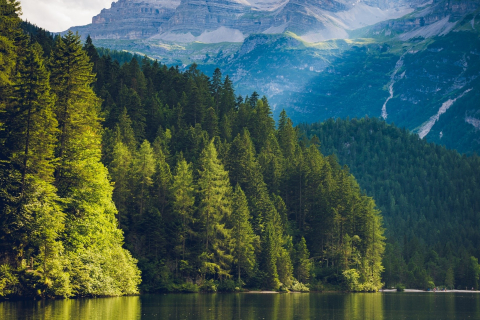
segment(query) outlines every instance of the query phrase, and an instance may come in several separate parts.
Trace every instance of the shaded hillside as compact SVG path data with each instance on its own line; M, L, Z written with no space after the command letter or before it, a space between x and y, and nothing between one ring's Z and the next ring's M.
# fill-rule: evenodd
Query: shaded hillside
M340 163L349 166L351 171L367 194L375 198L384 217L388 242L386 258L393 261L385 261L386 271L384 279L389 286L401 281L410 285L419 280L408 273L417 270L417 277L425 278L424 269L436 284L444 284L446 275L449 268L455 271L455 285L472 287L471 280L466 272L470 256L480 257L480 158L476 156L466 156L420 139L418 135L373 118L348 120L329 120L323 123L299 126L308 137L318 135L323 153L337 155Z

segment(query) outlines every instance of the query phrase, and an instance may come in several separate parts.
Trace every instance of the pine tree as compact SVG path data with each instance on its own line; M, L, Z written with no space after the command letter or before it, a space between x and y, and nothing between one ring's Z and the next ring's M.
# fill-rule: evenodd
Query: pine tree
M248 207L246 196L238 184L236 185L232 200L232 214L231 219L232 231L233 251L234 263L237 263L238 281L239 285L241 285L241 270L243 270L247 275L251 273L255 264L255 257L254 244L257 239L252 229L250 222L249 223L250 213Z
M164 144L161 137L159 135L155 140L153 144L153 148L156 167L154 177L153 175L154 185L154 189L156 193L155 198L155 206L159 209L162 214L166 214L166 208L168 204L170 196L170 190L172 182L172 176L169 164L166 161L166 157L164 153Z
M180 159L177 163L171 191L173 195L173 207L174 213L179 215L181 217L182 225L181 237L182 247L182 260L185 260L186 242L187 234L192 234L191 224L193 221L193 216L195 200L195 188L193 180L193 174L191 166L184 159Z
M220 102L220 97L222 89L222 76L221 72L219 68L216 68L214 71L210 86L211 93L214 99L214 103L215 107L214 109L216 114L220 116L220 111L221 111L219 107L221 100Z
M310 254L307 248L306 242L303 236L300 241L297 245L295 249L295 274L298 281L305 283L309 280L310 277L311 263L309 259Z
M132 193L131 186L131 176L133 164L133 159L130 149L121 141L117 141L113 149L112 156L113 159L109 166L109 171L111 174L114 185L113 199L118 210L119 215L118 219L120 228L126 222L130 199L129 199Z
M136 197L137 201L139 215L142 216L145 210L146 205L150 197L150 189L153 184L153 176L156 170L155 161L153 150L149 142L146 139L141 145L135 157L133 167L134 176L135 184L138 189L136 193Z
M212 260L214 270L221 278L229 275L229 267L232 259L229 246L231 233L226 224L231 214L231 204L230 197L232 193L228 175L223 166L217 157L217 152L214 145L214 140L212 139L202 152L200 158L200 167L198 183L200 200L199 209L204 230L203 238L205 245L204 252L206 256L213 255Z

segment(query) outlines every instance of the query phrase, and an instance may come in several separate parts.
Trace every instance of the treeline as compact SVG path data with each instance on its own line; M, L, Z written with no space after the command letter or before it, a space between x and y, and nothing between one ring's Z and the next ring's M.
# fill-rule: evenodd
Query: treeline
M425 288L441 285L451 288L468 289L473 288L478 289L480 245L480 158L476 155L466 156L420 139L417 135L374 118L347 120L329 120L323 123L298 126L309 137L315 135L319 137L322 151L326 154L336 154L341 164L348 165L360 184L376 201L384 216L387 239L386 251L383 262L385 269L382 277L388 287L400 284L412 288Z
M139 61L135 58L122 65L107 54L100 56L90 40L81 48L78 37L70 33L56 39L51 56L42 60L40 47L25 40L24 50L11 51L12 67L2 74L2 114L1 243L0 293L16 295L109 295L135 292L138 278L134 260L120 247L123 237L117 226L123 230L125 246L138 261L142 279L141 289L146 292L239 290L243 287L302 291L332 286L358 291L374 291L381 287L382 258L384 245L382 221L373 199L364 195L347 168L340 167L334 157L324 157L318 150L317 139L299 141L297 131L283 111L276 129L267 99L255 93L245 98L235 96L230 79L216 70L211 80L192 65L185 73L145 58ZM48 103L37 93L29 104L16 88L37 76L20 73L20 66L37 60L44 75L44 92L50 99ZM17 28L0 31L6 37L15 34L25 38ZM72 289L63 294L58 278ZM0 0L6 9L15 6L15 2ZM21 52L33 52L34 58L21 58ZM39 184L47 186L50 193L40 192ZM129 288L119 287L118 280L128 282Z
M117 211L112 199L113 188L110 183L107 169L101 162L101 144L102 130L100 114L101 101L91 88L96 76L92 72L93 66L78 39L72 34L57 38L53 46L48 48L52 53L45 59L43 49L35 40L36 35L27 36L20 28L19 3L13 0L0 0L0 260L0 296L23 296L60 297L134 294L138 292L140 273L131 254L123 248L123 233L117 226Z

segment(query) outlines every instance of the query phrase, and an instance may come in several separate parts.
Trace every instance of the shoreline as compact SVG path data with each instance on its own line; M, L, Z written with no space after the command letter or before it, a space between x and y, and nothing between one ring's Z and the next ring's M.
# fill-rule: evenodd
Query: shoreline
M201 294L288 294L331 293L375 293L375 292L362 292L338 291L319 291L301 292L295 291L283 292L264 290L252 290L254 291L232 292L208 292L186 293L177 292L167 293L144 293L131 295L115 296L78 297L62 298L51 298L29 297L0 297L0 302L17 301L44 301L49 300L90 299L113 298L137 296L154 295L168 295ZM480 290L462 290L456 289L444 291L429 291L417 289L405 289L403 293L467 293L478 294ZM385 289L377 291L376 293L401 293L403 292L398 292L397 289Z
M480 293L480 290L463 290L455 289L443 291L441 290L436 291L430 290L431 291L416 289L404 289L403 293L404 292L415 293ZM397 289L384 289L382 290L377 291L381 293L386 292L398 292Z

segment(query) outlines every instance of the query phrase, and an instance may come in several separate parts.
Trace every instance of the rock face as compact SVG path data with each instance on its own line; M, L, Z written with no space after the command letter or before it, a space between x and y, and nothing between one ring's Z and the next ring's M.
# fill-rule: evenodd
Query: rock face
M396 20L387 21L375 25L367 36L385 33L386 36L397 37L403 41L418 37L428 38L439 35L444 35L450 32L455 26L458 21L463 18L466 14L474 12L480 7L480 1L476 0L434 0L432 5L421 8L407 18Z
M110 9L103 9L100 14L92 18L92 24L82 27L75 27L71 29L74 30L85 36L89 34L94 39L142 39L150 37L158 33L158 28L169 20L175 14L175 8L179 5L180 1L176 0L120 0L117 2L113 2Z
M95 39L146 39L150 38L180 42L200 41L209 43L218 42L242 42L248 35L256 33L274 34L289 31L303 37L304 40L312 42L336 38L348 38L348 31L389 19L400 17L413 11L413 8L428 0L180 0L119 0L109 9L105 9L92 19L92 24L82 27L75 27L71 29L85 36L89 34Z

